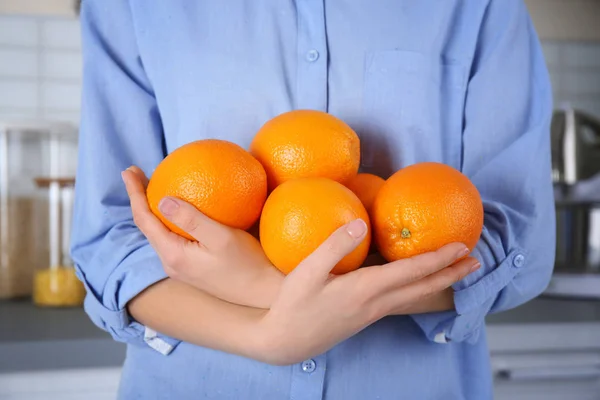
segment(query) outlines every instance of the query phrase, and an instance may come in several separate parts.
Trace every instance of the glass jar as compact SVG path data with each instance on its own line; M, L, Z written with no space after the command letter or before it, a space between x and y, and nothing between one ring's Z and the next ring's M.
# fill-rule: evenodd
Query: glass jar
M73 208L74 178L54 178L38 177L35 182L46 193L47 197L48 232L45 247L41 242L38 246L46 248L48 257L40 262L34 276L33 295L33 302L39 306L62 307L80 306L83 302L85 295L85 290L83 285L76 275L72 260L69 254L70 231Z
M77 143L77 129L72 125L67 123L44 121L0 121L0 299L8 299L31 296L32 292L32 281L36 265L48 259L48 249L37 245L47 241L48 197L40 193L33 178L41 176L74 176L76 167Z

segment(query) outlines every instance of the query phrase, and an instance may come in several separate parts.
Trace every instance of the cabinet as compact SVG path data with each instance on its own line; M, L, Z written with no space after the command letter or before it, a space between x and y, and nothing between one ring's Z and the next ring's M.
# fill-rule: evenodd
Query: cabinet
M34 400L114 400L117 395L121 368L93 368L91 369L64 370L31 372L0 374L0 400L19 400L23 399Z
M600 335L600 323L574 323L572 324L538 324L488 327L488 332L492 371L494 376L495 400L562 400L566 399L589 400L600 400Z
M495 396L496 400L555 400L573 399L582 400L598 400L600 396L600 352L585 353L581 352L542 351L529 353L513 354L508 353L492 355L492 367L494 376Z

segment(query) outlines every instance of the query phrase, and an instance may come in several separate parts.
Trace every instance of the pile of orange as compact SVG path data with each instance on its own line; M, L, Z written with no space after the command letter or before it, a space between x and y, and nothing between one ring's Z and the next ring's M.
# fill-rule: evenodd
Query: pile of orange
M229 141L208 139L189 143L174 151L161 162L151 177L147 192L150 208L169 228L187 238L192 239L164 218L158 209L158 203L164 196L176 196L192 204L208 216L231 227L247 230L259 220L260 242L266 255L276 267L286 274L290 272L338 228L359 217L367 224L368 232L356 249L340 261L332 270L335 275L358 269L371 249L376 249L389 261L400 259L435 250L450 242L462 242L472 250L478 241L483 225L483 207L478 191L466 176L455 169L440 163L419 163L401 169L386 180L373 174L359 173L360 155L360 139L346 123L330 114L312 110L295 110L277 116L264 124L256 134L248 151Z

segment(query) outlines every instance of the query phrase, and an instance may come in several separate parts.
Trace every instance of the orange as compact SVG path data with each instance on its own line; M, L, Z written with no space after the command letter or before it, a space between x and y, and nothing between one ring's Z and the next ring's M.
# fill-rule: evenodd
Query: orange
M224 140L206 139L185 144L172 152L160 163L152 175L147 188L147 197L151 211L172 231L192 240L189 235L167 220L157 208L161 199L166 196L176 197L193 205L200 211L209 217L228 226L245 230L251 227L259 217L267 195L267 183L266 174L261 164L248 152L236 144Z
M272 192L266 202L260 220L260 240L265 253L272 263L283 273L288 274L303 260L309 255L338 228L357 218L363 219L369 228L365 237L358 247L345 257L333 268L332 273L341 274L357 269L366 258L369 248L371 236L369 217L363 205L354 193L339 183L327 178L301 178L283 183Z
M411 165L398 171L387 180L378 193L372 211L372 221L376 244L382 256L389 261L393 261L436 250L445 245L454 242L461 242L471 250L476 246L483 228L483 207L479 192L469 179L456 169L440 163L427 162Z
M295 110L278 115L264 124L255 136L250 146L250 152L264 165L268 178L269 191L287 180L308 177L325 177L342 183L346 182L357 174L360 160L360 142L356 133L343 121L327 113L314 110Z
M354 192L361 201L371 218L372 214L372 206L378 192L385 182L384 178L368 173L359 173L344 185ZM369 253L373 253L377 251L376 246L372 236L372 240Z
M370 213L373 203L378 192L385 182L384 178L368 173L359 173L344 185L355 193L361 201L367 211Z

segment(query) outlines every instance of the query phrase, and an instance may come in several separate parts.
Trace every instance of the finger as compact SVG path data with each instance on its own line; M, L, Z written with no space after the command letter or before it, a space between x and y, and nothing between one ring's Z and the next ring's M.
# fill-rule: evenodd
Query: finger
M464 244L458 243L451 243L433 252L424 253L413 257L396 261L386 264L374 267L374 273L381 275L376 278L378 283L373 289L377 292L384 291L394 287L403 286L422 279L434 273L447 267L468 254L469 250Z
M178 236L173 234L162 223L150 210L148 206L146 194L140 177L134 172L129 169L122 172L122 176L130 201L134 222L146 237L153 247L157 250L169 248L176 243Z
M230 233L230 228L208 217L192 205L180 199L173 197L165 197L160 202L158 206L160 212L170 221L189 234L204 246L210 249L212 247L223 243L223 241Z
M334 232L312 253L305 259L301 263L295 270L296 274L305 273L324 279L328 277L330 272L335 266L341 260L358 246L366 236L368 229L366 224L362 219L357 219L339 228Z
M148 179L145 174L139 167L135 166L132 166L127 169L131 171L140 179L140 181L145 189L148 185Z
M386 305L386 309L389 305L393 309L414 303L449 288L454 284L462 280L469 274L480 268L480 262L474 258L470 257L460 261L455 264L443 269L409 285L393 290L382 296L382 300Z

